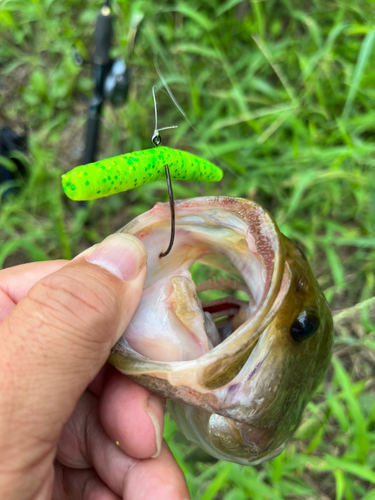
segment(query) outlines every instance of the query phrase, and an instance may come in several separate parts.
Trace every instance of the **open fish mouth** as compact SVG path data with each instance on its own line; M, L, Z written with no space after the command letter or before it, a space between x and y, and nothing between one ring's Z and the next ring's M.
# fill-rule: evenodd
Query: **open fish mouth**
M141 368L155 373L155 367L166 369L168 361L169 383L180 386L184 384L182 373L188 370L189 387L205 392L223 384L223 369L229 366L231 370L228 380L233 376L233 358L243 357L244 348L249 355L264 328L264 320L269 312L280 288L283 269L283 247L280 243L280 233L269 215L257 205L246 203L248 221L231 210L228 206L241 204L242 200L214 198L205 198L176 202L176 231L174 247L168 257L161 259L159 255L168 240L170 228L169 209L168 204L158 204L144 217L136 219L122 230L135 235L144 243L148 251L148 271L141 303L122 339L123 347L127 343L132 350L151 360L165 363ZM219 280L212 288L224 287L230 283L232 288L243 288L251 297L251 305L242 309L241 315L247 315L244 327L236 329L223 343L224 329L215 328L214 317L218 314L230 316L234 309L241 310L239 301L229 300L200 304L196 292L209 288L210 283L206 282L199 284L197 289L188 270L196 262L225 271L238 279ZM200 368L195 373L194 388L189 365ZM208 372L214 360L212 378ZM221 369L217 367L218 358L222 358ZM214 383L219 371L222 379ZM194 362L199 357L199 363ZM228 359L229 352L232 359Z
M278 454L297 425L304 407L328 367L332 342L332 320L325 301L301 252L281 234L271 216L257 204L238 198L216 197L176 201L176 234L173 249L166 258L159 257L169 239L170 217L168 204L159 204L124 227L121 231L133 234L144 243L148 251L147 274L143 295L138 309L127 329L112 351L109 361L121 371L155 392L172 400L172 413L184 434L216 457L241 463L257 463ZM218 279L208 279L195 284L189 271L196 262L226 273ZM304 316L313 324L305 341L295 340L291 334ZM229 290L231 295L208 301L200 300L197 295L208 290ZM295 380L296 369L308 378Z

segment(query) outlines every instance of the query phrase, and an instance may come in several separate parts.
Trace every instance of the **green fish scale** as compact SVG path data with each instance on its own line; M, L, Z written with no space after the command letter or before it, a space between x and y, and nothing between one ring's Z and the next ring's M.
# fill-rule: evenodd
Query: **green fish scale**
M183 180L213 182L221 180L223 174L221 170L211 163L192 154L166 147L160 147L126 154L89 164L77 167L62 176L62 183L65 194L70 198L76 201L97 199L138 187L153 182L165 179L165 164L169 166L170 175L173 180Z

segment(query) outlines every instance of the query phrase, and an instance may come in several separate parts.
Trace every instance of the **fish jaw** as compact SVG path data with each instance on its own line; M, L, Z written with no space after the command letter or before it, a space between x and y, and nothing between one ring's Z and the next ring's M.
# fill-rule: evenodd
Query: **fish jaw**
M333 340L332 319L328 306L301 251L279 232L271 216L254 202L234 198L199 198L176 203L176 242L169 257L160 260L159 255L169 237L169 205L159 203L149 212L137 218L122 230L135 235L145 244L149 254L147 275L144 296L151 287L162 289L161 282L185 279L191 284L188 268L196 261L210 263L220 268L225 265L235 274L243 278L256 304L247 318L228 338L215 347L195 341L195 353L181 359L174 354L167 360L156 360L144 350L142 354L125 334L114 348L109 360L118 369L151 390L171 400L172 413L186 436L218 458L245 464L254 464L271 458L281 452L300 420L304 407L326 372L330 360ZM183 323L185 329L198 333L204 319L198 303L188 291L189 287L181 287L179 301L172 285L174 296L172 301L164 301L165 308L173 302L173 315L180 320L178 311L186 300L193 304ZM314 312L320 320L320 325L314 336L303 342L296 342L289 333L299 314L305 310ZM170 329L181 341L183 328L177 330ZM138 317L141 324L147 309L147 300L142 312ZM159 322L159 331L163 333L163 324Z
M204 448L208 448L207 439L202 439L201 427L194 427L193 422L205 423L205 436L210 436L210 452L218 458L245 464L255 464L272 458L282 451L286 443L299 424L304 408L322 380L328 368L332 354L333 340L333 327L332 316L324 296L319 288L306 259L295 244L284 237L285 253L285 264L283 280L275 305L280 304L276 314L261 335L243 368L231 382L221 389L213 392L220 404L220 410L208 415L201 411L192 419L191 410L184 409L174 402L171 403L173 415L181 429L186 429L185 417L189 415L190 423L186 435ZM296 342L290 334L291 326L301 312L306 310L319 316L320 323L316 333L305 341Z

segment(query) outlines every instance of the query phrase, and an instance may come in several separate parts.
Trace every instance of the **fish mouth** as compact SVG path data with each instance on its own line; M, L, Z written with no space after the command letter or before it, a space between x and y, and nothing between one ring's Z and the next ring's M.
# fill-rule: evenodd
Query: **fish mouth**
M201 307L207 318L207 323L211 324L213 328L210 330L206 327L206 333L210 344L214 347L225 340L236 331L236 329L246 321L254 310L254 300L249 289L244 281L241 282L221 274L217 277L211 278L207 280L196 283L195 289L200 301ZM207 294L215 294L219 292L223 296L219 298L213 298L210 300L204 300L202 295Z
M203 393L224 385L234 378L249 357L266 325L270 322L273 308L282 280L284 265L283 247L277 227L270 215L256 204L243 199L219 197L176 201L176 231L175 242L170 254L163 259L159 256L169 238L170 216L168 204L157 204L153 209L139 217L121 230L136 236L144 243L148 251L148 268L144 292L137 313L112 353L109 361L126 374L149 374L167 380L173 386L185 385ZM189 271L196 263L226 272L218 279L203 280L195 285ZM211 290L229 290L231 294L214 300L200 300L198 296ZM242 300L235 296L240 292L247 294L250 300Z
M271 216L257 204L244 199L220 197L216 198L200 198L175 202L176 236L173 248L168 257L160 258L168 243L170 234L170 219L169 204L159 204L127 225L122 231L134 235L144 243L148 252L147 275L140 304L126 331L112 351L109 360L116 368L153 392L169 399L173 416L185 436L218 458L244 464L259 463L280 453L286 441L297 426L308 397L316 387L328 365L332 336L328 309L308 266L281 234ZM312 306L319 308L320 316L328 317L313 337L306 342L297 342L291 334L296 315ZM210 269L220 270L220 277L212 278ZM223 296L204 296L219 290ZM201 273L200 268L209 269L208 276Z

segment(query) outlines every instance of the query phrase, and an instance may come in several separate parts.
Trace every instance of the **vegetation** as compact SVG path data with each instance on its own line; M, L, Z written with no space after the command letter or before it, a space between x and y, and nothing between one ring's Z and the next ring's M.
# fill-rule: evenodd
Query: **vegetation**
M105 107L102 122L101 158L149 147L154 125L151 87L164 88L156 69L160 70L187 119L181 115L166 92L158 92L159 126L179 125L177 129L163 132L163 144L192 151L218 164L226 171L221 184L173 183L176 199L214 193L252 198L270 211L285 234L298 242L304 249L333 310L341 310L373 297L375 284L375 109L374 1L305 0L233 0L134 2L119 0L112 4L117 18L114 55L125 56L135 28L142 19L130 61L134 73L127 105L119 109ZM77 48L84 60L90 60L95 19L101 2L76 0L0 0L0 93L0 118L3 123L19 129L26 125L29 136L28 176L17 195L5 195L9 185L0 185L0 266L8 266L37 259L68 258L109 234L158 201L167 199L164 183L157 183L87 204L84 208L62 198L59 175L79 163L83 146L87 104L92 92L91 65L76 66L72 51ZM371 301L339 318L333 364L315 399L309 404L295 437L281 456L258 467L245 467L209 459L183 438L173 422L167 421L165 435L186 476L193 499L207 500L284 499L374 500L375 466L375 316Z

